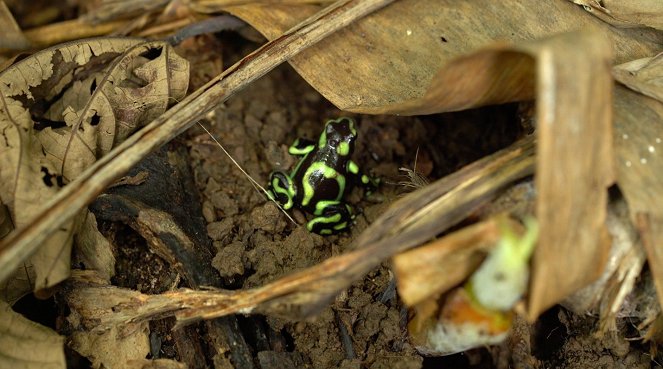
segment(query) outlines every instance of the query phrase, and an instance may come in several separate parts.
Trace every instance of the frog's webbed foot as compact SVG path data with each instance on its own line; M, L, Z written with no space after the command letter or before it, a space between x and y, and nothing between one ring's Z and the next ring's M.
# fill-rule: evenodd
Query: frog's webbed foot
M285 210L289 210L294 206L293 199L295 192L294 184L292 182L285 173L278 171L270 173L270 177L268 189L268 194L271 200L273 200L280 204Z
M323 235L328 235L338 233L348 229L354 218L354 215L350 206L347 204L334 201L326 204L320 215L318 215L307 223L307 229L312 232Z

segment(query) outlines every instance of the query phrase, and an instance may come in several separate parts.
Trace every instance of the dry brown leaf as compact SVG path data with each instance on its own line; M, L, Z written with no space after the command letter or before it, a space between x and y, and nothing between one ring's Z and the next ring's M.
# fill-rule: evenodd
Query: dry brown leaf
M0 300L8 303L12 305L24 296L33 290L35 277L34 266L30 263L23 263L23 265L15 271L11 277L0 283Z
M663 54L659 54L655 56L636 60L619 65L614 67L613 72L615 79L633 90L663 102Z
M659 0L631 0L627 1L621 0L568 0L577 4L582 5L586 11L604 21L618 27L641 27L645 26L663 30L663 3Z
M621 62L655 54L663 41L663 35L655 34L649 40L630 30L615 29L588 15L579 7L568 2L525 0L517 3L488 1L463 2L447 0L430 2L416 1L400 1L361 22L350 26L289 61L301 76L335 105L343 110L369 114L392 113L411 114L432 112L433 108L426 102L417 102L429 88L447 89L447 104L439 103L436 111L449 111L486 104L522 99L530 89L534 80L520 74L519 66L502 60L507 55L484 55L475 57L476 69L468 70L446 71L449 80L433 78L438 70L453 59L498 40L521 42L577 29L600 32L608 35L614 45L617 61ZM274 5L247 4L226 7L225 10L249 23L270 39L278 37L301 19L318 10L316 6L285 4ZM405 102L424 107L419 110L398 108ZM492 78L493 85L479 78Z
M660 202L663 197L663 103L632 91L618 85L615 91L614 120L614 134L617 182L627 201L632 215L640 212L644 213L663 214L663 209Z
M9 305L0 300L0 367L5 368L38 369L66 369L64 350L64 338L48 328L27 319L21 315L13 311Z
M284 4L293 6L296 5L318 5L326 6L335 1L333 0L191 0L189 5L193 11L206 14L213 13L224 12L226 7L230 6L251 5L258 5L269 6L282 5Z
M99 39L81 41L42 51L8 68L0 74L0 89L2 93L0 109L0 130L4 135L0 152L0 200L9 206L17 228L28 226L43 208L43 204L61 188L127 136L132 131L163 113L172 99L181 99L186 91L188 80L188 64L181 58L174 56L170 47L162 43L141 44L139 39ZM34 289L38 291L57 284L69 275L70 250L76 220L58 230L32 259L36 276ZM106 68L106 63L124 52L123 57L117 59Z

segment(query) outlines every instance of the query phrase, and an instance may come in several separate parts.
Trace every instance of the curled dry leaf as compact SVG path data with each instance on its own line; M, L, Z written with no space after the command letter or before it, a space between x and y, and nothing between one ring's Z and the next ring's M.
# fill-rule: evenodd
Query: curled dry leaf
M610 67L612 56L612 47L608 39L600 34L585 33L582 37L559 36L543 47L530 47L538 61L537 86L537 119L539 140L535 181L538 194L536 215L541 231L534 257L528 311L529 318L533 320L543 311L599 277L608 254L610 244L605 227L607 203L607 188L614 182L613 163L605 158L612 158L612 80Z
M633 0L629 1L617 0L569 0L575 3L583 6L586 11L604 21L618 27L650 27L663 30L663 2L656 0Z
M50 198L74 178L137 128L163 113L171 101L181 99L185 94L188 82L188 63L174 54L168 45L161 43L143 43L138 39L89 39L42 51L8 68L0 74L0 130L4 138L0 143L0 198L9 208L17 228L29 226ZM70 251L76 223L82 221L83 216L57 229L55 233L31 260L36 276L34 289L38 291L56 284L68 276Z
M82 17L84 21L94 23L94 24L111 20L124 19L143 15L147 13L154 12L166 6L168 0L118 0L103 0L90 5L87 13Z
M7 368L40 369L62 369L66 368L64 352L64 338L50 329L27 319L21 315L13 311L7 303L0 301L0 367Z
M505 55L486 54L473 57L476 68L451 72L450 68L467 68L466 62L444 67L449 79L444 81L434 76L437 71L455 58L472 52L497 39L517 43L579 29L607 34L614 45L618 63L656 53L663 41L663 34L653 34L649 40L634 31L616 29L585 13L582 8L569 2L526 0L517 3L488 1L461 2L450 0L430 2L401 1L342 30L290 60L296 71L325 97L342 110L373 114L422 114L460 109L521 99L531 95L534 79L524 77L514 70L525 69L526 65L516 65L502 59ZM244 4L222 8L249 23L269 39L278 38L301 19L320 8L312 5L291 4ZM434 107L425 95L435 88L446 91L445 99ZM493 84L486 84L488 78Z

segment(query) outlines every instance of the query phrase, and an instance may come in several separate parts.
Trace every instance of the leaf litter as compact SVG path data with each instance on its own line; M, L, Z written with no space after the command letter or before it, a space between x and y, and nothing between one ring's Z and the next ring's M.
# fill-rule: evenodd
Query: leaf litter
M272 287L273 291L238 310L238 306L220 310L180 311L183 305L168 311L186 319L223 315L233 311L249 312L253 309L273 315L299 318L319 312L334 296L397 251L412 247L451 227L478 210L476 203L485 204L503 187L532 173L536 167L537 214L543 230L533 263L533 280L527 306L515 307L522 313L528 311L531 319L600 275L602 263L594 260L606 260L609 243L605 224L608 189L615 179L631 208L637 209L631 217L643 239L651 263L658 259L655 246L660 238L660 213L643 195L642 183L650 183L655 194L660 188L656 137L640 130L643 115L651 118L655 128L661 103L616 87L614 136L617 171L613 176L610 161L601 158L612 157L610 99L610 46L614 44L617 63L654 55L659 35L646 30L637 37L635 32L613 29L581 13L580 9L560 0L540 8L531 5L526 20L527 39L547 36L552 32L541 19L557 11L562 20L554 31L558 33L579 22L595 31L512 45L502 43L454 60L497 36L520 40L514 33L490 34L498 25L477 33L476 44L451 42L462 49L443 50L441 57L418 57L411 59L424 64L404 66L401 59L393 59L388 68L376 68L387 56L421 50L439 54L441 49L403 45L404 36L418 35L413 40L432 45L431 33L421 32L421 26L433 31L439 26L420 21L428 14L463 13L471 21L489 22L480 6L458 8L439 1L440 12L423 11L404 0L335 35L291 61L296 71L336 106L353 112L432 113L537 97L537 149L536 166L523 141L495 156L498 164L495 168L479 161L459 174L403 199L382 215L372 219L373 226L350 247L359 249L327 260L319 266L282 279L285 284L294 282L305 289L279 289L279 281L252 291L260 294ZM273 39L297 22L289 8L247 6L226 9L249 23ZM207 219L236 215L244 202L220 193L229 186L221 177L207 207ZM269 267L253 265L286 243L302 244L300 237L312 237L296 233L261 250L242 254L241 247L233 253L237 260L269 278ZM499 5L490 5L502 23L523 26L521 12ZM60 159L62 173L72 173L72 177L95 158L90 157L81 164ZM369 27L396 19L387 13L398 12L406 28L382 27L380 33ZM359 58L352 48L366 44L391 47L372 49L374 55ZM103 325L131 318L131 310L119 310L105 318ZM354 315L338 317L345 330L338 328L342 337L351 328L358 328ZM74 110L63 110L65 124L88 118ZM564 288L555 291L548 286L551 272L557 272ZM358 347L368 350L359 343L349 345L343 340L347 362ZM63 175L50 177L57 169L46 167L51 183L72 179ZM651 266L656 287L661 288L659 262ZM501 174L485 182L475 180L489 169ZM216 298L240 301L242 294L221 293ZM252 234L234 223L223 227L240 234ZM457 38L448 31L438 38L444 45ZM156 295L144 301L170 304ZM633 111L625 101L643 105L643 109ZM466 184L476 185L476 193L462 191ZM249 173L262 173L271 169L258 166ZM425 217L434 214L442 217L438 224ZM251 213L259 220L268 207ZM69 142L87 142L78 133ZM570 88L563 82L574 79L580 83ZM657 96L656 86L647 88L650 96ZM369 250L381 250L361 262ZM320 241L304 242L316 250ZM62 142L51 134L44 141ZM448 200L435 199L449 190ZM590 63L576 50L588 52ZM264 279L256 277L255 286L264 285ZM503 22L509 16L518 18L518 22ZM581 65L585 79L576 78ZM435 73L446 60L452 63ZM72 305L80 304L74 291ZM270 230L266 222L256 229ZM295 263L294 270L310 266ZM146 310L142 319L157 312ZM7 106L20 111L20 103ZM318 278L309 278L317 271L322 272ZM318 9L305 5L311 14ZM446 213L441 209L451 209L458 213ZM503 160L511 154L515 161ZM305 290L313 284L318 290ZM595 36L605 32L609 38ZM549 78L564 75L559 81ZM262 128L252 120L254 129ZM39 154L26 151L26 156ZM316 350L308 354L316 358ZM232 130L230 126L219 135Z

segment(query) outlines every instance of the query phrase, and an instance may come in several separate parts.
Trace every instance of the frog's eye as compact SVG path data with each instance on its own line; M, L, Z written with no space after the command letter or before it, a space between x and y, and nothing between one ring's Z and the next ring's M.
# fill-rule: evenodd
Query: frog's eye
M329 145L333 147L334 147L338 146L339 142L339 140L337 139L330 139L328 142Z

